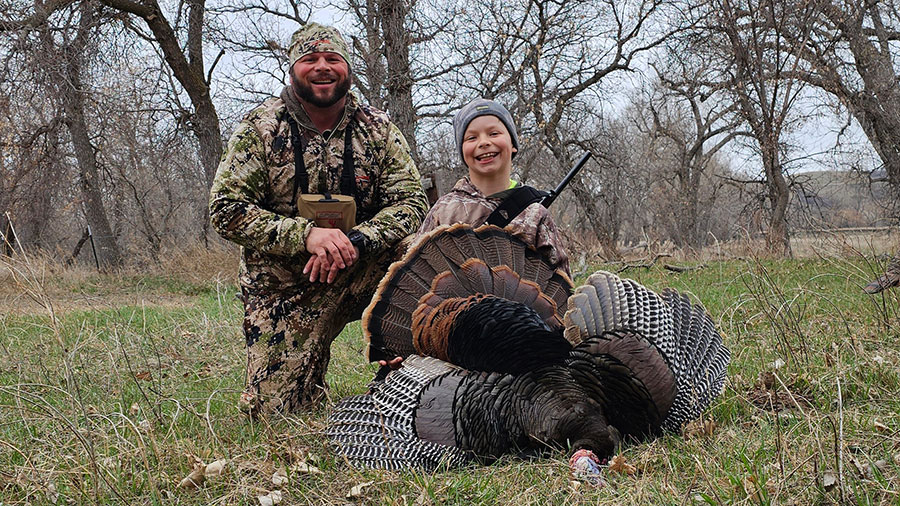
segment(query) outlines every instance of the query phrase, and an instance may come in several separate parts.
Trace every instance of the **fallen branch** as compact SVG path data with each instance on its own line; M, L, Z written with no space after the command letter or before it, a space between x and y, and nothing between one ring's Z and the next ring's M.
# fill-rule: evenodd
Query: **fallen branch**
M664 254L657 254L653 259L646 263L641 263L629 264L627 263L617 271L617 274L628 270L634 268L641 268L648 269L652 268L659 259L667 257L672 257L672 255L663 253Z
M707 268L705 264L694 266L681 266L670 264L664 264L663 267L666 271L667 270L680 273L689 271L702 269Z

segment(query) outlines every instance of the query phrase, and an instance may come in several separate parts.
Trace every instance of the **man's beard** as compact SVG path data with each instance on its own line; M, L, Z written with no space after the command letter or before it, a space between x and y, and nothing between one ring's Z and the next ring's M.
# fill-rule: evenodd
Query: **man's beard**
M338 81L334 90L331 94L323 98L316 95L312 87L298 79L292 79L291 82L292 87L299 98L315 106L323 108L330 107L346 96L349 91L351 84L351 79L349 75L346 78Z

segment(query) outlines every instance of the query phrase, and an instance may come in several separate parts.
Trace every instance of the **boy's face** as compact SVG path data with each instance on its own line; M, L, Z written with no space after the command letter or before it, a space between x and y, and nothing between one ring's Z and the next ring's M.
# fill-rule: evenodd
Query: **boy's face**
M512 154L517 151L513 146L511 138L504 124L496 116L486 115L477 117L470 122L465 131L462 142L462 152L464 161L471 173L482 176L494 176L498 174L505 174L507 178L511 171L511 164Z

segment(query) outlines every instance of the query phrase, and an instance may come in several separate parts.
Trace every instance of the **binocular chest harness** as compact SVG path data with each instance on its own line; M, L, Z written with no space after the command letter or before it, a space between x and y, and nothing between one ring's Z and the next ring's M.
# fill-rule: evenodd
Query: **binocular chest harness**
M293 148L295 173L293 183L291 206L301 217L312 220L321 228L337 228L348 234L350 241L362 251L365 238L357 231L352 230L356 223L357 204L356 199L357 191L352 144L352 134L353 120L351 116L344 133L344 149L342 159L343 166L340 178L340 195L327 192L320 194L309 193L309 176L304 159L305 143L296 122L286 110L285 115L291 131L291 140Z

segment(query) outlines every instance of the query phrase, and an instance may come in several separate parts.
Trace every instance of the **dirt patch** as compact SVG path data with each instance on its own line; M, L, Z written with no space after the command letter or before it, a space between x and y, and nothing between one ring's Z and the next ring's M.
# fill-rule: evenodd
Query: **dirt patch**
M806 394L797 384L795 378L788 378L786 385L788 390L784 389L782 384L776 381L775 375L770 371L761 372L757 381L747 394L750 402L758 408L767 411L778 412L784 409L793 409L800 406L804 407L812 405Z

